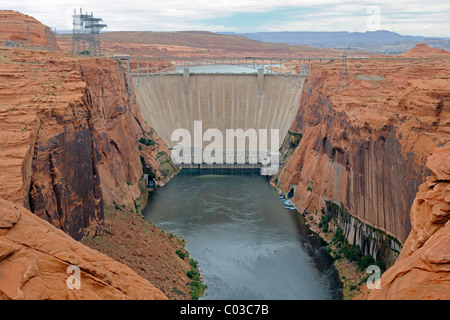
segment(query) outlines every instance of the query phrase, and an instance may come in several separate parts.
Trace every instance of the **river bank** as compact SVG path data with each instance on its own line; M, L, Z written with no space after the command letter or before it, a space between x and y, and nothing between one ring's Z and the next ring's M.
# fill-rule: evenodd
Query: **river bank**
M192 281L185 273L192 269L188 259L181 259L177 252L184 251L184 241L172 235L167 234L143 219L141 215L137 214L135 208L116 206L105 206L105 226L99 235L94 237L84 236L81 242L89 247L105 254L113 259L126 265L132 269L143 278L148 280L158 288L172 300L187 300L191 299L190 293L191 289L189 285Z
M339 253L339 245L333 241L338 227L335 221L331 219L327 224L326 229L322 225L318 215L307 212L303 215L295 209L295 213L300 220L307 226L309 230L319 237L326 245L326 249L334 261L334 268L337 270L342 287L342 296L343 300L366 300L368 296L369 291L366 285L366 279L371 275L359 269L357 263L349 260L343 255ZM282 192L272 180L270 183L281 195Z
M352 261L341 255L338 256L338 246L333 242L333 238L336 234L337 227L334 222L329 222L328 229L325 233L322 227L320 227L320 221L315 221L313 215L304 217L305 223L311 231L312 231L327 243L327 252L331 255L334 260L334 266L338 272L343 288L343 300L366 300L368 296L369 291L366 285L366 280L369 275L365 271L361 271L358 267L357 263ZM312 216L312 219L308 218Z

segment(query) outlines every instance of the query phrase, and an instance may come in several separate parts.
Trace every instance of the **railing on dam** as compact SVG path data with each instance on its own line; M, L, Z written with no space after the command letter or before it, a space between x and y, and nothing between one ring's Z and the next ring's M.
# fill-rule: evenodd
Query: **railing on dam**
M273 175L278 171L280 163L279 162L279 151L247 151L234 151L212 150L206 154L204 149L187 148L180 148L184 150L188 150L187 154L177 151L177 147L173 148L170 148L172 155L172 160L182 169L258 169L262 175Z
M170 74L177 74L185 73L187 68L191 74L256 74L260 69L266 74L278 76L290 81L294 85L299 87L309 94L310 89L309 82L304 83L303 79L309 79L311 71L311 58L277 58L251 57L233 58L221 57L193 58L167 57L133 57L125 55L113 56L117 60L125 61L129 79L134 76L138 80L134 83L135 89L142 85L147 84L154 78Z

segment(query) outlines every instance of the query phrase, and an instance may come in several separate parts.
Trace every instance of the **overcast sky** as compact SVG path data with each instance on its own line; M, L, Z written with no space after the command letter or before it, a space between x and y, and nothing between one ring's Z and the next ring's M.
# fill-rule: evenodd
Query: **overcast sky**
M394 31L404 35L418 35L444 37L450 37L450 0L395 0L363 1L345 0L340 2L329 0L195 0L191 1L171 0L86 0L74 1L52 0L0 0L0 9L11 9L33 16L48 26L55 27L59 30L72 30L72 15L75 8L94 13L95 17L101 17L108 26L107 31L167 31L200 30L220 32L307 31L350 31L385 30Z

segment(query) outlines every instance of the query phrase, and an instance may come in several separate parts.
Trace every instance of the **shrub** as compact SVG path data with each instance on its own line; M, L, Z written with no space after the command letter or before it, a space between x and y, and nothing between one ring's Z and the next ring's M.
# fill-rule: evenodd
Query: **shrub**
M190 294L192 300L198 300L201 295L202 295L206 288L206 284L205 286L201 281L197 280L193 280L189 285L191 288Z
M191 289L190 293L192 301L193 300L198 300L199 297L202 296L207 286L202 283L199 272L197 268L198 267L198 263L195 259L190 259L191 269L192 270L187 271L186 274L189 279L194 280L189 283L189 285Z
M143 137L141 137L138 141L138 142L147 146L152 146L156 143L151 139L147 139Z
M319 223L319 227L328 226L328 224L331 219L332 218L330 214L325 214L321 216L321 221Z
M184 251L178 249L178 250L175 251L175 252L180 258L184 260L184 259L186 256L186 252L182 252Z
M198 266L198 262L196 260L192 259L190 259L190 264L192 268L196 269Z
M347 251L346 258L350 260L351 261L357 261L360 259L361 255L361 253L359 247L352 245L350 245L350 249L348 250Z
M365 255L359 259L358 262L358 268L361 272L362 271L368 268L368 266L369 266L374 263L374 260L372 256L370 255Z
M189 278L195 280L199 280L200 278L199 279L199 274L197 270L193 269L192 269L188 271L187 270L186 274L188 277Z
M345 241L345 237L341 228L338 227L332 239L332 241L336 243L337 244L343 244Z

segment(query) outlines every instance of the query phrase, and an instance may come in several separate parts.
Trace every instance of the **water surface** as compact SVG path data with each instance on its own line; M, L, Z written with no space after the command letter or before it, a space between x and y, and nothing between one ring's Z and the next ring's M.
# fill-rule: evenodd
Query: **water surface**
M311 233L293 211L287 209L275 190L264 177L257 174L235 174L199 173L184 170L166 185L151 194L148 205L143 212L145 219L165 231L180 235L187 241L186 248L192 258L198 261L201 274L208 287L202 299L246 300L251 299L259 300L274 299L340 299L340 287L336 272L328 255L319 239Z

